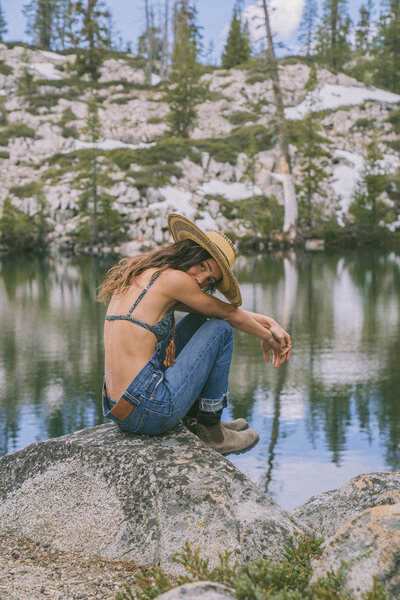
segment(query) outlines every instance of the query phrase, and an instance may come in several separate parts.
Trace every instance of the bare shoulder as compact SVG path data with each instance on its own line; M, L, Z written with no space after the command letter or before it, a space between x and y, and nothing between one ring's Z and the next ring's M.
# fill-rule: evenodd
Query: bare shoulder
M189 287L190 288L198 288L192 277L185 272L175 269L168 269L162 273L162 277L160 277L160 284L166 291L173 292L174 289L180 289Z

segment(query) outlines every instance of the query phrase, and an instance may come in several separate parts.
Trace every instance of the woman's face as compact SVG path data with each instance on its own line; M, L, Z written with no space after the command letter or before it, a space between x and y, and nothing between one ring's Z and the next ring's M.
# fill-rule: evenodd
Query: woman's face
M222 278L222 272L217 262L213 258L209 258L202 262L189 268L187 273L194 278L196 282L202 290L209 285L214 285L219 282Z

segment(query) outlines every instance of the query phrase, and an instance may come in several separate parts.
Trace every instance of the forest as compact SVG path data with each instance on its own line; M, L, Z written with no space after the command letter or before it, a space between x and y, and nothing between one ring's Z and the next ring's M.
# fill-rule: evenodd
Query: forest
M120 210L114 196L108 193L110 166L136 164L143 167L132 175L132 183L141 198L131 208L146 207L148 220L155 216L148 190L182 180L182 159L197 164L204 160L204 154L222 164L242 164L242 171L230 178L256 191L263 166L260 155L274 148L273 176L281 181L282 193L261 190L232 202L221 194L206 194L196 212L207 211L209 202L218 202L214 217L217 226L228 226L238 243L249 248L301 243L308 238L321 238L328 244L398 243L400 198L400 169L395 160L389 170L384 160L388 153L394 158L399 147L400 107L393 99L381 122L375 122L368 114L359 116L350 128L365 140L362 149L362 166L346 210L338 211L338 201L329 189L334 163L328 111L312 105L321 86L321 73L344 76L360 84L400 95L400 0L366 1L360 8L357 22L351 21L346 0L325 0L321 7L316 0L306 0L298 35L300 53L281 55L275 44L267 0L261 1L264 41L253 43L242 0L233 2L229 30L221 56L216 58L212 43L205 49L195 1L185 0L144 1L145 27L134 46L124 43L115 26L111 8L102 0L32 0L24 5L23 14L31 44L6 42L0 63L0 77L9 82L0 93L0 162L7 170L13 140L35 139L39 133L8 107L7 87L17 96L20 110L35 116L49 114L61 99L85 101L87 114L79 122L71 107L66 106L58 122L63 138L85 139L89 146L66 155L55 152L40 163L41 172L27 182L10 186L1 198L0 243L4 249L44 250L56 241L54 224L73 217L75 226L59 246L79 252L107 247L119 249L123 242L147 235L131 225L138 217ZM143 72L144 80L135 84L121 79L125 94L119 101L122 108L139 93L149 101L153 91L167 107L162 116L153 116L151 123L164 126L146 141L152 148L106 150L102 148L105 96L118 81L102 82L106 62L114 59ZM270 96L250 100L229 115L231 130L226 136L217 131L200 140L196 132L201 106L222 97L213 89L214 77L232 76L233 81L240 71L245 72L247 85L269 84ZM281 80L285 70L298 63L307 67L303 96L310 103L307 114L299 120L287 119L288 85ZM76 172L74 183L80 192L63 217L48 200L48 188L54 184L54 168L61 172ZM47 82L35 76L31 53L39 51L65 56L67 61L58 67L63 78ZM7 63L7 53L18 45L23 49L17 70ZM7 32L7 23L0 3L0 43ZM260 117L270 108L268 123Z

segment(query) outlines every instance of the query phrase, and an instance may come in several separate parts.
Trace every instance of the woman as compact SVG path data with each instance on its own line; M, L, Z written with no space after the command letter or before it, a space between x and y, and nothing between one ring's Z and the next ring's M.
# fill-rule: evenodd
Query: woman
M105 350L105 375L103 389L103 411L105 416L115 421L123 431L155 435L168 431L189 413L196 416L196 434L221 454L239 453L253 446L258 440L257 432L249 428L244 418L228 423L221 422L222 409L227 405L228 380L233 344L232 327L259 338L265 359L268 363L272 351L274 367L278 367L290 357L291 338L273 319L238 308L241 303L240 289L231 269L236 255L232 242L221 232L203 232L189 220L177 213L168 216L168 225L175 243L167 247L132 258L122 260L108 272L99 292L97 300L105 302L111 298L107 311L104 334ZM174 308L189 314L174 324ZM210 295L216 287L230 302L225 302Z

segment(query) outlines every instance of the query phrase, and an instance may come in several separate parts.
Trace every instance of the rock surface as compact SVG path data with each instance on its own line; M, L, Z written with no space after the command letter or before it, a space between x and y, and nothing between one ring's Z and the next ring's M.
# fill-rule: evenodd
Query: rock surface
M236 597L226 586L213 582L203 581L201 582L189 583L173 589L159 596L158 595L158 600L181 600L185 599L192 600L204 600L205 598L208 600L235 600Z
M41 600L45 599L58 600L114 600L116 592L123 590L126 584L135 590L134 573L145 571L130 561L117 561L93 557L85 557L79 552L65 552L53 549L47 544L41 544L28 539L6 534L0 536L0 600Z
M35 444L0 459L0 533L8 533L29 538L62 550L76 550L109 558L134 561L139 564L160 565L168 572L177 572L181 570L171 559L173 553L181 549L185 542L200 546L211 559L210 564L216 564L219 552L231 550L241 563L260 557L278 559L285 538L298 529L287 514L255 486L227 460L209 448L181 425L164 436L152 437L122 434L114 424L107 424Z
M365 510L345 524L329 541L320 560L314 570L312 581L325 574L332 568L335 572L343 563L347 578L347 586L353 590L356 597L361 597L362 592L372 588L374 575L384 589L394 599L400 598L400 504L378 506Z
M396 504L400 502L400 472L383 472L379 473L362 474L353 478L343 486L335 490L323 493L312 497L302 505L294 509L291 513L295 519L304 525L314 528L321 535L325 537L331 536L347 521L366 509L380 505Z

